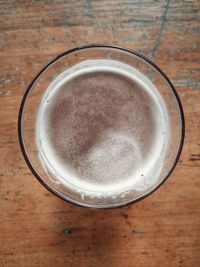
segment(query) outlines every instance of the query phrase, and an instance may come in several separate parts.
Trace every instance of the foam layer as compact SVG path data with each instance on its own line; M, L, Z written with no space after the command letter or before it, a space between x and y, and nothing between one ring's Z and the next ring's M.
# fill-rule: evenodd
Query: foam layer
M36 128L37 132L37 143L42 163L58 180L75 189L79 187L83 191L103 192L121 190L125 188L133 187L153 170L160 158L165 143L166 127L166 116L161 97L151 82L143 75L135 69L119 62L110 60L98 60L94 61L85 61L60 74L46 90L39 109Z

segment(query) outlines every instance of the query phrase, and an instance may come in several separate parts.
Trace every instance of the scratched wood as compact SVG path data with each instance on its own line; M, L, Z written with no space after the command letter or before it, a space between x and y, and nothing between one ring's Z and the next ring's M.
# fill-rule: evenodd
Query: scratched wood
M159 1L148 0L138 1L130 0L88 1L52 1L0 0L0 266L79 266L84 267L113 266L156 267L181 266L196 267L200 266L200 218L199 199L200 153L200 6L200 1L165 0ZM19 105L23 94L30 80L45 63L58 53L73 47L90 43L103 43L119 45L138 51L154 60L167 74L176 87L184 107L186 122L186 136L184 148L178 166L164 185L150 196L137 204L120 209L99 211L82 208L66 203L52 195L40 185L30 172L22 157L18 143L17 132L17 118Z

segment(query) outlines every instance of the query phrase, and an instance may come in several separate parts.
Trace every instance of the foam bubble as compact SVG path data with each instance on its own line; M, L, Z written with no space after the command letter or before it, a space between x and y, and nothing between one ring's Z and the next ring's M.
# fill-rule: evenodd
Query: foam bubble
M128 65L111 60L87 60L65 71L54 80L47 89L44 95L39 109L36 128L37 142L41 160L46 167L59 180L78 191L81 187L82 191L107 192L123 191L127 188L137 186L139 181L152 172L160 158L165 144L167 133L167 116L162 99L155 87L142 73Z

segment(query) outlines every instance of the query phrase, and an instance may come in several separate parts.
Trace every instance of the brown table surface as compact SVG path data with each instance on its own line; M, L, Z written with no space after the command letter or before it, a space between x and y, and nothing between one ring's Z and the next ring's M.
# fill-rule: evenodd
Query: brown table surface
M200 210L199 205L200 145L200 0L183 1L179 0L155 1L151 0L137 1L130 0L90 1L50 1L0 0L0 7L0 266L78 266L82 267L111 266L158 267L173 266L200 266ZM58 53L73 47L91 43L102 43L113 44L133 49L149 57L163 69L175 85L181 99L185 113L186 123L186 135L184 148L176 169L164 185L146 199L131 206L113 210L92 210L68 204L49 193L33 176L24 161L18 144L17 129L17 120L19 105L23 94L31 79L45 63Z

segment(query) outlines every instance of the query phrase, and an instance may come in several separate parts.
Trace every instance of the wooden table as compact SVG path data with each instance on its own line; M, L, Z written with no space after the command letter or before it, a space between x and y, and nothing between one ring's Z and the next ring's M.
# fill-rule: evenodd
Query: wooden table
M137 267L200 266L200 211L199 206L200 148L200 0L183 1L179 0L155 1L151 0L141 1L126 0L78 1L50 1L0 0L0 171L0 266L44 266L117 267L132 266ZM101 43L114 44L133 49L149 57L163 69L175 85L181 99L185 113L186 123L186 135L184 148L177 167L171 176L162 187L147 198L131 206L119 209L97 211L79 207L66 203L49 193L33 176L24 161L18 144L17 129L17 120L19 105L23 94L29 82L42 66L58 53L73 47L91 43Z

